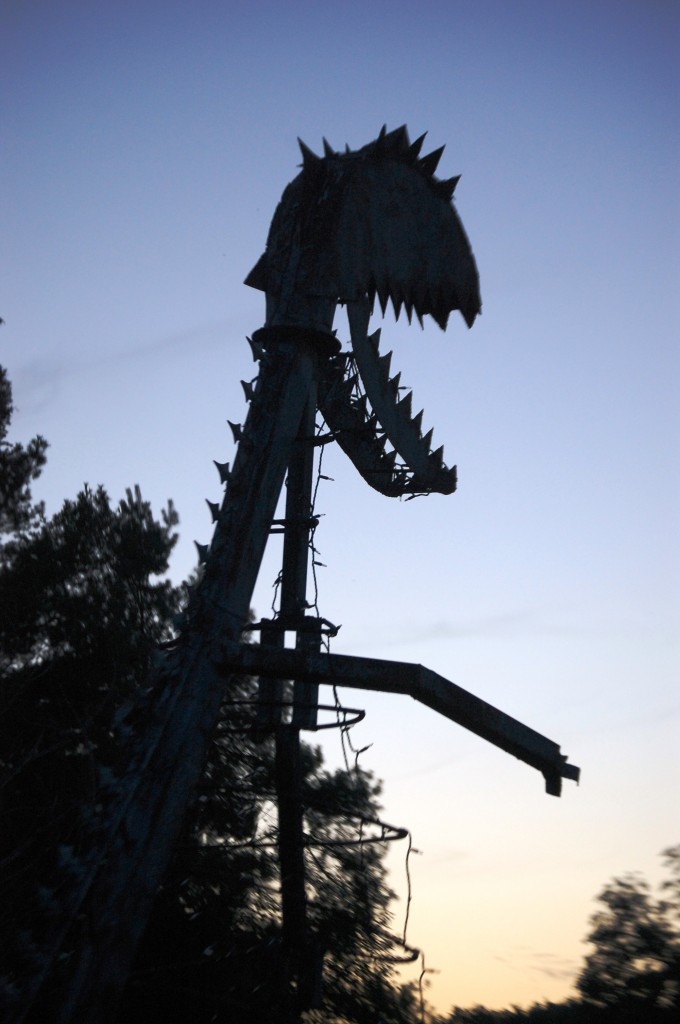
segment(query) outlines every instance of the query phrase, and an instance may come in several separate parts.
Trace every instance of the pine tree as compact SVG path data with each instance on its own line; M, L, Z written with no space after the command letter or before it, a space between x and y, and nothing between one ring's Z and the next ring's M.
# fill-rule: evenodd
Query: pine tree
M43 507L32 502L30 487L45 461L46 441L37 437L26 447L5 442L12 412L11 391L4 369L0 376L0 421L3 441L0 450L0 521L4 534L0 555L0 793L1 804L0 871L2 879L0 931L7 947L0 990L8 1006L20 1007L23 989L42 971L41 935L46 922L59 917L67 900L74 869L95 832L116 776L124 771L124 723L118 713L140 702L157 645L169 637L171 617L183 600L183 591L162 578L176 540L177 516L170 502L159 523L136 487L114 509L102 487L94 491L87 487L54 516L46 520ZM62 962L71 954L64 948Z
M27 447L6 440L13 411L12 388L4 367L0 366L0 542L3 535L28 530L39 520L44 510L42 505L33 503L30 489L31 481L37 479L46 460L47 442L40 435L31 440ZM3 546L0 544L0 558Z

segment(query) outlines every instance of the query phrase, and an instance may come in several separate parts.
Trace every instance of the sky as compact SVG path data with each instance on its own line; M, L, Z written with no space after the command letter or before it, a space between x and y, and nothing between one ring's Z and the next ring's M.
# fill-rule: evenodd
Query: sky
M635 869L658 881L661 850L680 841L677 800L680 783L679 606L679 147L680 6L672 0L495 0L276 2L26 0L3 5L0 15L0 113L3 144L0 362L8 368L17 409L11 437L26 442L38 432L50 441L48 464L34 492L52 514L85 484L103 484L115 502L136 482L157 513L170 497L179 510L181 536L170 572L178 582L195 566L194 540L208 542L212 526L204 499L220 500L213 459L231 461L235 447L227 422L246 418L241 382L257 372L245 338L264 323L263 295L241 283L262 251L275 206L300 161L298 135L310 146L360 147L387 128L407 124L412 138L428 131L425 153L446 143L439 176L462 175L455 201L478 262L484 311L471 330L454 314L446 332L384 317L382 341L451 464L458 464L458 492L403 502L373 493L340 451L327 445L318 497L320 614L343 626L332 651L424 664L553 739L582 771L581 785L566 782L561 800L546 796L539 773L405 697L347 691L346 702L368 712L352 736L362 766L383 780L384 818L411 831L409 942L425 952L429 1000L437 1007L523 1005L572 993L596 895L611 878ZM407 889L405 844L394 844L389 853L397 934L403 929ZM259 616L270 609L281 552L270 543L253 603ZM330 731L322 742L330 765L342 764L339 734ZM341 341L349 337L342 310L334 323Z

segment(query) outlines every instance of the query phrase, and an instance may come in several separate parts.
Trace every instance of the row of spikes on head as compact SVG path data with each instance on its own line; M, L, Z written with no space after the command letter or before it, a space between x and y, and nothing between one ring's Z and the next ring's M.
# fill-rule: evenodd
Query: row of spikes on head
M325 159L370 159L379 160L386 159L397 160L415 169L421 174L435 194L446 201L450 202L461 175L439 180L434 176L445 147L444 145L423 157L420 154L427 132L411 143L406 124L388 133L384 124L377 138L358 150L352 150L346 144L344 153L334 150L324 137L323 141L324 157L317 155L298 137L298 142L303 160L302 166L304 171L316 171Z

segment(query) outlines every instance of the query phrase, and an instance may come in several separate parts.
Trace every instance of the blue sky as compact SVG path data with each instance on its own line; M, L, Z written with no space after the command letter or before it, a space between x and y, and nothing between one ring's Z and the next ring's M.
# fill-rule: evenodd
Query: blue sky
M440 174L463 174L455 198L480 268L483 313L469 333L459 317L445 333L384 318L383 342L460 476L456 495L399 503L371 492L339 451L326 450L324 469L332 478L319 491L321 614L344 625L334 650L423 663L558 741L583 772L582 787L567 786L561 802L545 797L537 774L411 701L367 693L356 745L374 744L361 761L385 781L385 818L412 830L416 847L409 939L426 951L435 1003L505 1005L564 995L579 964L593 896L612 875L634 868L656 877L659 850L679 840L672 794L678 790L679 418L678 84L680 8L668 0L539 2L344 3L28 2L5 5L0 16L0 111L4 154L0 358L15 385L15 437L44 433L50 442L49 463L36 490L52 512L86 482L104 483L114 500L136 481L157 509L172 496L181 515L181 540L172 574L179 580L194 566L193 540L211 536L204 498L220 498L212 459L230 460L234 447L227 423L245 416L240 380L255 373L244 338L264 322L263 296L241 283L262 250L276 203L299 162L296 135L318 151L324 134L334 146L363 146L381 129L407 123L413 138L427 130L430 149L446 144ZM266 613L279 554L271 547L254 604ZM394 886L404 893L403 850L393 850ZM330 762L341 761L334 735L326 744ZM334 325L348 338L341 310Z

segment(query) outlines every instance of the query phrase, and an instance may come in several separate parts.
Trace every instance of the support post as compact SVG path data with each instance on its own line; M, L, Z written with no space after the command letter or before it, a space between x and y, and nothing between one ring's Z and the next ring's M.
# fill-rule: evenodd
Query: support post
M315 968L309 957L310 942L308 932L304 853L303 813L303 782L299 731L307 723L315 723L315 707L310 706L319 687L313 683L293 681L293 716L290 722L280 722L276 729L276 784L278 808L284 963L290 974L287 987L289 992L294 978L296 985L295 1012L311 1008L314 985L310 983L310 974ZM308 638L304 631L305 621L314 460L313 442L316 417L316 382L312 382L289 464L287 482L280 614L283 628L296 628L296 648L305 648ZM281 648L284 635L281 631Z

